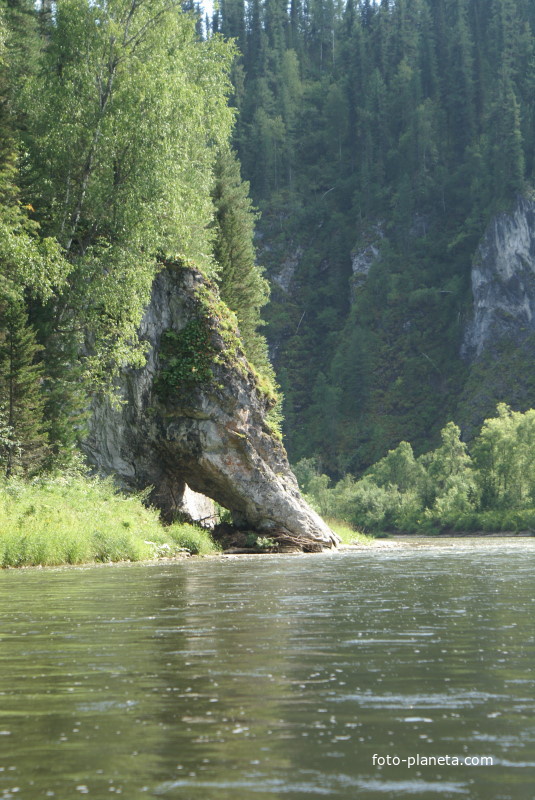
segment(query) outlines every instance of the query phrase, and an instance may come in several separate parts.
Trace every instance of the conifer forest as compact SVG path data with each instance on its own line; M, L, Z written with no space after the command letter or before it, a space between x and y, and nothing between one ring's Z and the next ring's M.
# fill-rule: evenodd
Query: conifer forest
M534 508L534 442L535 340L535 3L527 0L219 0L212 9L174 0L2 0L0 7L0 469L5 480L75 470L93 397L113 395L119 370L143 365L147 349L137 333L156 273L167 263L184 258L218 287L221 298L235 316L248 360L279 399L272 415L304 491L320 511L370 529L413 526L442 498L449 527L460 508L464 522L488 509ZM512 232L513 220L532 244L518 256L521 270L500 283L504 298L485 299L495 327L478 326L473 281L490 269L490 256ZM495 416L496 454L514 440L515 463L489 455L489 420ZM405 462L396 479L386 476L384 461L395 453ZM361 480L373 483L373 497L364 498ZM522 490L512 475L528 476ZM445 468L447 446L456 458ZM395 502L377 493L397 491Z
M439 441L439 430L450 418L459 421L469 438L500 401L514 402L523 410L533 403L532 345L502 341L488 363L469 364L461 355L463 336L471 311L470 271L478 243L494 214L511 209L517 195L530 190L534 172L535 8L528 0L404 0L376 2L252 2L247 5L223 0L212 27L237 40L242 55L233 64L234 103L239 112L234 139L255 204L262 210L258 238L260 258L271 276L272 296L266 314L271 351L285 398L286 440L293 461L315 455L329 474L359 473L405 438L420 452ZM476 384L488 386L485 399L477 396Z

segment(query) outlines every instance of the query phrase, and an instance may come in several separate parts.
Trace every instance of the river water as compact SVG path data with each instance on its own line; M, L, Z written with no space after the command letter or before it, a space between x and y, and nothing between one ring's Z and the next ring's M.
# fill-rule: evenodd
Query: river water
M302 800L306 798L420 798L487 800L531 800L535 796L534 595L535 540L461 539L333 554L197 560L169 564L11 571L0 573L0 798L71 800L86 795L100 800L118 795L134 800L150 797L186 800ZM466 766L465 758L492 758L492 765Z

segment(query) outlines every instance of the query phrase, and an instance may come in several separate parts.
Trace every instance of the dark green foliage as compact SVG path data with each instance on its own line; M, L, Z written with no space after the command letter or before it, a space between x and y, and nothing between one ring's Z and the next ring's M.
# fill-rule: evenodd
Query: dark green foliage
M213 251L215 259L220 269L217 280L220 296L224 303L235 313L245 354L254 368L258 371L263 388L276 402L269 414L269 420L275 433L280 435L282 397L279 393L274 371L269 358L267 340L260 330L264 323L261 317L261 309L267 304L269 296L269 285L263 274L263 270L256 262L256 249L254 243L254 224L257 217L249 197L249 184L241 180L239 163L235 154L228 148L219 152L215 167L215 183L212 194L216 214L214 222L215 236Z
M164 399L175 396L179 399L184 398L196 388L211 381L213 377L212 367L216 351L211 342L211 332L204 318L194 318L180 331L168 330L162 334L159 354L161 366L155 385L157 393Z
M3 418L4 437L0 439L0 468L7 478L16 473L31 474L37 472L44 462L47 455L48 439L44 425L44 399L41 389L43 373L42 365L36 362L37 355L41 349L36 342L35 332L30 328L22 300L15 296L0 295L0 414Z
M212 195L216 211L215 228L214 257L220 268L218 283L221 298L236 314L247 357L261 371L269 365L265 338L258 331L261 324L260 310L269 300L269 286L256 262L256 254L253 241L255 216L248 193L249 185L241 181L239 164L234 153L229 150L219 152L215 170L215 184Z
M23 90L25 86L35 73L43 45L42 35L48 31L48 24L43 15L36 12L36 4L30 0L3 0L0 4L0 12L5 25L5 58L3 66L7 80L5 91L10 100Z
M259 252L269 276L279 283L287 263L294 263L291 284L274 289L266 312L268 336L285 397L286 443L294 460L316 454L330 475L361 471L403 439L411 440L417 454L438 443L440 428L454 414L469 372L458 356L470 298L469 270L478 241L494 212L506 209L535 177L535 24L533 4L523 0L394 0L388 2L308 3L250 0L245 9L245 56L240 77L240 116L235 142L255 202L261 210ZM351 275L351 250L357 259L375 237L376 254L361 277ZM236 31L236 4L228 18ZM506 388L500 399L514 397Z
M39 226L31 217L34 208L29 204L22 206L17 182L19 161L16 144L16 116L13 112L14 93L20 90L33 63L31 55L36 55L39 43L34 8L30 3L14 2L7 5L0 19L0 307L0 468L8 476L14 473L33 474L50 461L51 451L45 417L47 394L45 387L46 378L42 355L43 347L38 344L34 327L29 324L28 309L48 300L58 288L64 284L70 268L55 241L40 236Z
M57 318L58 304L53 301L33 308L33 314L38 324L41 341L46 343L42 355L44 371L42 387L45 403L45 414L50 443L50 455L46 463L47 467L61 468L68 467L71 461L77 462L78 454L77 446L85 433L90 413L90 391L84 378L84 367L79 358L80 343L82 330L58 329Z

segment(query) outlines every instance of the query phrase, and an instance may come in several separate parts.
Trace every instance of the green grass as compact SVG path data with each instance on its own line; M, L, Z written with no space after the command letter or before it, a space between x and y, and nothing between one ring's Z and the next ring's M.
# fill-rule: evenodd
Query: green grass
M340 538L343 544L370 544L373 540L373 538L351 527L348 523L334 519L326 519L327 524Z
M46 566L95 562L136 561L176 555L184 549L193 554L206 554L219 551L208 532L192 525L176 524L166 527L161 524L157 510L144 507L141 496L118 494L110 480L70 476L35 480L30 482L14 479L0 481L0 566L7 567L38 565Z

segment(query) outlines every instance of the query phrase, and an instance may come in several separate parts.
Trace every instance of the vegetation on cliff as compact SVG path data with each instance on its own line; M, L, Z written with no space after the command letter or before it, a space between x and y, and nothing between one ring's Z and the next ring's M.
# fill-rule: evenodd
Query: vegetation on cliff
M212 289L198 299L199 315L181 332L168 332L162 342L163 354L159 390L183 394L212 379L211 360L220 356L209 344L215 329L224 337L224 355L251 371L260 390L276 403L276 387L260 325L260 311L270 293L257 263L252 239L255 215L229 142L235 115L228 103L231 64L236 50L220 36L202 40L195 15L184 11L181 2L158 0L63 0L38 7L30 0L0 2L0 476L0 565L77 563L89 560L138 559L173 553L182 546L193 552L213 548L208 535L188 526L161 527L155 510L144 509L140 498L115 496L111 485L80 476L68 477L79 462L78 445L85 435L91 401L97 394L112 395L120 369L144 364L145 344L139 340L139 327L157 272L173 261L194 263Z

